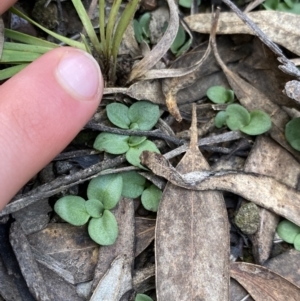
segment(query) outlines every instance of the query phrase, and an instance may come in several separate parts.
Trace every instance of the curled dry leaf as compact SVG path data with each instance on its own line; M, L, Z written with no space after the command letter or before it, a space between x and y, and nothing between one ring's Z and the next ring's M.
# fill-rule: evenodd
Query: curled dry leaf
M144 151L141 156L141 162L150 169L157 175L162 176L175 185L188 189L197 190L225 190L239 195L256 204L280 215L300 226L300 196L299 191L280 182L271 177L251 173L231 171L218 171L214 172L208 171L193 172L183 175L173 168L167 160L162 155Z
M177 34L179 26L179 22L178 9L176 4L174 0L167 0L169 6L170 14L170 18L167 30L161 39L158 43L140 62L135 65L130 74L128 82L131 82L136 79L140 78L157 63L168 50L171 46Z
M224 201L221 193L214 191L199 192L192 190L188 191L178 186L174 183L167 183L158 211L157 218L155 244L156 268L156 289L158 300L191 300L224 301L229 299L229 277L228 273L229 263L229 231L227 215ZM178 172L187 172L195 170L207 170L209 166L197 147L197 134L195 106L191 132L192 139L190 147L177 167Z
M300 15L282 12L268 10L266 11L260 11L247 13L247 15L271 40L288 49L295 54L300 55L300 50L299 46L300 40L300 34L298 29L300 20ZM253 35L257 34L239 18L236 14L237 13L225 12L220 14L220 20L217 29L217 34L249 34ZM189 16L184 19L193 31L203 33L210 33L210 26L211 14L198 14Z
M264 267L252 264L240 262L231 263L230 273L231 277L238 281L249 293L255 300L274 301L295 301L299 300L300 288L290 282L286 279L268 269Z

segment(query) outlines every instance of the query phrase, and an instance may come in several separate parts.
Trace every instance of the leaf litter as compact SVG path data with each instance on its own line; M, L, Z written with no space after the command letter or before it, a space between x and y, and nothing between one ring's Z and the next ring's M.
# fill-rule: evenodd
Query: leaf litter
M297 282L290 274L286 277L289 281L274 273L271 264L268 269L243 263L233 263L229 269L229 230L227 213L221 191L232 192L267 209L262 209L266 217L261 220L261 229L252 238L255 260L260 264L269 258L278 216L282 216L300 225L297 183L299 163L286 152L292 153L299 162L299 155L286 144L283 133L285 123L290 117L287 109L282 110L282 105L299 109L299 97L298 86L299 72L272 40L297 54L291 34L277 35L270 31L272 21L279 17L285 22L286 14L275 12L256 12L248 14L254 21L264 22L265 27L258 22L256 28L240 11L238 16L244 18L245 26L231 13L230 19L222 19L227 13L221 13L221 26L230 31L237 27L237 33L249 33L246 28L250 24L256 33L275 54L283 65L278 67L291 77L280 78L280 70L276 79L285 87L285 93L292 99L284 98L283 94L273 99L272 94L279 94L283 88L275 87L276 92L262 85L265 78L274 83L264 72L271 56L257 39L250 42L267 57L257 56L257 51L235 44L233 37L219 37L215 42L212 34L212 43L205 43L177 60L169 69L151 69L165 53L171 44L179 22L176 5L170 0L171 20L167 33L159 46L133 68L130 79L134 83L127 87L106 89L105 94L120 93L139 100L147 99L164 107L165 104L177 120L190 119L191 103L203 98L207 89L214 85L231 86L241 104L250 110L260 108L272 116L273 127L269 134L278 144L263 137L256 138L256 142L243 171L212 171L197 147L207 145L205 152L224 151L228 157L234 156L238 148L215 147L211 144L223 142L225 146L245 136L238 132L220 132L197 141L198 134L209 133L213 128L197 128L195 113L191 130L191 143L170 150L173 142L163 156L146 153L142 155L145 164L156 174L168 180L159 209L155 229L153 216L146 218L134 217L133 201L123 199L116 211L122 232L115 246L98 248L87 244L79 255L73 255L71 264L51 253L43 254L35 240L35 233L28 235L23 247L31 248L27 264L36 259L38 263L26 278L33 293L39 294L31 280L34 273L48 279L47 288L54 300L106 300L118 300L132 288L141 293L153 288L154 266L142 267L138 264L132 276L134 252L138 263L150 247L155 231L156 291L158 300L201 300L229 300L229 275L239 281L256 300L283 300L279 290L286 291L285 299L296 300L300 289L290 282ZM72 175L63 176L16 199L0 215L5 216L43 198L52 196L98 175L104 169L113 168L125 162L121 156L92 168L87 168ZM88 284L95 289L92 298L90 288L83 299L78 297L75 286L78 281L86 281L94 279ZM212 120L217 106L209 106L198 121L207 123ZM187 152L175 169L165 158L170 159ZM206 24L200 24L199 32L205 32L203 28L208 25L208 34L211 30L211 15L207 14ZM86 263L80 262L75 271L70 268L83 253ZM79 273L82 265L90 263L90 271ZM53 275L59 275L59 281L64 283L64 290L56 283ZM270 73L273 77L277 59L273 59ZM0 294L10 295L4 287L0 285ZM60 228L48 232L52 239ZM185 18L189 25L190 20L203 15L196 15ZM188 136L186 131L174 131L178 135ZM291 33L294 23L290 22L287 32ZM238 13L230 1L223 1ZM249 64L253 69L253 79L249 74ZM217 29L218 34L231 34L234 32L222 32ZM17 239L24 238L18 229ZM69 252L78 247L75 241ZM14 239L15 248L22 248ZM136 221L136 233L134 237L134 221ZM48 300L45 292L41 300ZM91 271L96 266L95 278ZM197 107L199 111L203 108L198 102ZM4 275L0 262L0 275ZM67 297L58 294L63 290ZM229 22L236 22L239 26L234 26ZM134 239L138 240L135 251ZM48 212L43 211L43 220ZM37 230L40 235L45 230ZM265 291L272 293L265 296ZM285 264L282 258L281 266ZM264 32L272 39L267 38Z

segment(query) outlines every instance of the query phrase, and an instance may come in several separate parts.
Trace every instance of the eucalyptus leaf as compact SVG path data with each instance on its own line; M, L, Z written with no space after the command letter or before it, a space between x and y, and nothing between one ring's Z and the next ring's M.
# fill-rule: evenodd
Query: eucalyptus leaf
M147 140L140 144L135 147L130 147L126 154L126 158L128 162L134 166L136 166L145 169L140 163L140 156L143 151L150 151L158 153L160 153L160 152L157 147L154 143L148 140Z
M137 294L135 298L135 301L152 301L154 300L150 297L144 294Z
M241 131L249 135L259 135L266 132L271 129L272 123L270 116L266 113L262 111L258 110L253 110L255 111L250 112L250 123L247 125L240 128L240 132Z
M57 214L64 220L69 223L76 226L80 226L85 224L88 220L90 216L87 211L85 205L85 200L79 196L75 196L69 195L70 196L65 196L59 199L55 204L54 209Z
M149 210L150 211L157 212L159 203L162 195L162 191L156 186L153 184L144 190L141 197L141 201L145 209Z
M112 103L108 105L107 104L106 108L108 119L115 125L123 129L129 129L130 123L131 123L129 118L128 115L128 111L129 111L128 107L123 104L119 103Z
M92 240L101 245L110 245L114 244L117 238L118 234L118 227L117 222L114 215L108 210L104 210L102 217L98 218L92 218L88 226L88 232Z
M226 109L227 117L226 121L227 125L230 130L238 130L242 127L247 126L250 122L250 114L243 106L236 104L230 104L232 105L228 105Z
M122 154L128 151L129 147L128 144L129 136L115 134L109 133L100 133L96 138L93 147L98 150L101 151L105 151L111 154L116 154L114 155Z
M86 209L89 215L94 218L98 218L102 216L104 209L104 207L101 201L97 199L90 199L86 201L85 204Z
M101 201L105 209L111 209L115 207L120 200L123 186L123 180L121 174L109 174L107 175L99 176L91 180L89 184L87 189L87 193L88 199L96 199Z
M293 119L286 124L285 131L285 136L290 145L295 149L299 151L300 151L300 117Z
M226 122L227 117L227 113L225 111L221 111L217 113L215 117L215 125L217 128L221 128Z
M131 122L131 123L135 123L138 124L140 130L149 130L156 124L158 120L160 115L159 110L159 106L154 104L147 101L141 101L134 103L129 109L128 116Z
M123 179L123 183L122 196L129 198L135 198L139 197L142 193L144 189L144 186L146 182L145 178L135 171L130 171L121 174Z
M206 93L207 97L213 102L219 104L229 103L233 101L234 97L234 93L232 90L224 88L225 87L219 86L213 86L209 88Z
M130 136L129 141L128 139L128 144L131 148L132 147L136 146L144 142L147 138L146 136L141 136L143 137L137 136Z

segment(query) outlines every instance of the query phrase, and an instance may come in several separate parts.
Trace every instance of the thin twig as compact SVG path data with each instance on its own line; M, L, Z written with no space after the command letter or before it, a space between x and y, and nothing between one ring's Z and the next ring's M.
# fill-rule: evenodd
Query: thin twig
M103 173L104 170L106 174L107 170L118 166L126 161L124 154L113 159L98 163L90 167L77 172L73 174L60 177L50 182L40 186L26 194L19 197L14 200L5 207L0 213L0 217L14 212L19 210L41 199L47 198L52 196L58 193L75 185L80 184Z
M97 123L93 121L89 121L85 128L96 130L103 132L115 133L115 134L131 136L141 136L152 137L161 139L172 142L176 145L182 145L187 142L186 141L167 135L163 133L159 130L149 131L137 131L120 129L106 126L102 124Z

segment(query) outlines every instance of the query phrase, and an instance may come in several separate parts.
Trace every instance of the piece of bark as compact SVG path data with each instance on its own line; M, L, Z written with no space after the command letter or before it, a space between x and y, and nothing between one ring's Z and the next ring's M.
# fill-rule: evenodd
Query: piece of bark
M90 300L91 301L102 301L106 300L113 301L119 301L124 294L130 290L131 290L132 286L131 266L127 263L129 263L127 256L123 254L119 256L112 262L111 267L107 271L105 275L101 278Z
M274 272L280 275L296 285L300 287L300 275L299 270L300 252L294 249L285 252L265 262L264 266L268 268Z
M65 276L74 283L78 283L91 280L93 277L98 255L99 245L92 241L88 234L87 228L86 226L78 227L65 223L54 223L48 225L48 227L38 232L28 235L28 239L32 247L33 247L46 257L50 256L54 259L53 261L47 260L39 260L46 265L51 265L51 269L54 271L58 271L58 275L62 276L61 271L58 267L58 263L60 263L60 267L66 271Z
M126 255L126 264L132 268L134 256L134 239L135 231L134 222L135 224L134 215L134 205L132 199L122 198L119 202L117 207L112 210L116 218L118 224L119 232L118 237L116 241L113 245L109 246L101 246L98 258L98 262L96 266L95 271L92 288L93 291L99 283L100 279L103 277L110 267L110 266L115 258L120 255Z
M31 251L31 247L20 225L16 222L14 222L11 227L10 234L10 241L13 248L15 254L19 263L20 268L28 286L30 291L35 298L39 301L51 301L48 295L47 287L37 264Z
M229 278L228 274L229 262L229 231L227 213L221 192L206 192L188 191L172 184L168 183L164 191L158 210L155 241L156 271L156 284L157 300L204 300L223 301L229 299ZM185 173L196 170L208 170L209 166L197 147L197 131L195 107L194 108L191 146L177 167L177 171Z
M13 214L13 218L15 218L20 224L25 234L25 235L33 233L39 231L47 227L50 218L48 213L52 211L52 209L49 205L48 200L48 198L41 200L26 207L14 213Z
M271 176L280 181L296 189L296 187L300 173L300 164L294 159L292 155L272 140L264 136L258 136L247 160L244 169L247 172L251 172ZM276 228L279 221L279 216L261 207L260 212L260 225L258 231L252 236L253 252L256 262L262 264L268 259L270 254L273 243L273 240Z

